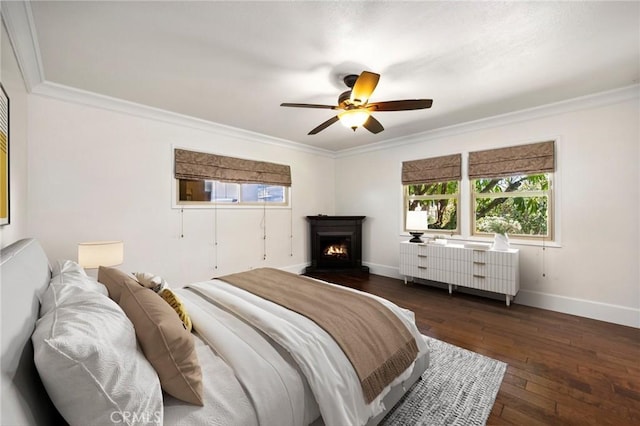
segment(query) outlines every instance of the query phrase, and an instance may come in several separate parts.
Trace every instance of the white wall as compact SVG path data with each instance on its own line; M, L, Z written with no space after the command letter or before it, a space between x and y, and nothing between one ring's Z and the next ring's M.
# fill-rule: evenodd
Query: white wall
M27 95L18 64L3 22L1 36L1 82L10 99L10 157L9 161L10 171L10 224L0 227L0 246L3 247L17 240L27 236L27 133Z
M338 158L262 142L241 133L208 131L30 94L29 98L28 205L29 234L40 239L51 258L76 258L76 242L107 239L125 240L125 270L143 270L163 275L175 285L258 266L273 266L299 270L308 262L307 215L326 214L365 215L363 258L373 273L398 277L398 242L408 237L401 235L402 199L400 179L401 161L462 152L464 165L468 151L555 139L557 143L557 225L560 238L556 246L515 245L521 249L521 290L515 302L640 327L639 208L640 189L627 184L639 181L639 99L596 104L568 112L552 112L545 116L485 127L460 126L459 130L436 132L373 149L338 154ZM215 211L171 209L173 145L207 152L291 164L293 180L293 210L267 210L267 259L263 261L262 209L217 210L217 238L214 231ZM468 188L463 187L461 218L469 217ZM293 241L288 237L293 217ZM467 238L469 226L462 226Z
M334 214L334 160L326 155L253 140L255 136L245 137L243 132L206 130L149 119L31 94L29 105L29 231L40 240L51 259L64 258L76 259L77 242L122 239L125 245L125 263L121 266L124 270L152 272L163 276L173 285L208 279L213 276L261 266L286 267L299 270L306 265L308 257L308 230L305 216L319 213ZM264 261L263 209L220 209L216 212L210 209L181 210L172 208L173 146L290 165L292 173L292 209L268 209L266 213L267 241ZM293 221L293 239L291 239L291 217ZM217 239L213 232L217 221Z
M398 277L399 242L407 238L401 235L402 189L400 179L401 161L462 152L465 166L467 152L555 139L557 154L557 206L559 214L558 227L561 236L558 247L516 246L521 249L521 290L515 302L640 327L639 223L640 219L638 182L639 176L640 110L637 97L630 100L501 125L466 131L464 125L457 131L436 133L403 145L396 144L388 148L343 154L336 161L336 214L362 214L367 216L363 257L374 273ZM470 218L468 187L464 187L460 219L463 223ZM464 237L469 236L466 225Z

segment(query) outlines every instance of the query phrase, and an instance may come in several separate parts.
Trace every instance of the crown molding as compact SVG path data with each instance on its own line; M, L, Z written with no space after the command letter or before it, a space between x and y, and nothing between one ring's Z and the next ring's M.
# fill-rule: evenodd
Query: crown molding
M636 99L640 99L640 83L620 88L535 107L449 126L418 133L408 136L391 139L373 144L339 151L335 152L335 158L342 158L377 151L391 149L399 147L452 136L474 131L503 126L559 114L608 105Z
M19 1L4 1L1 6L0 12L2 16L2 20L5 26L27 89L30 93L34 87L35 87L44 81L44 74L38 41L34 28L32 12L29 2Z
M332 158L342 158L376 151L392 149L399 147L490 128L503 126L559 114L623 102L640 98L640 83L625 87L504 114L431 130L403 137L391 139L359 147L337 151L332 151L303 144L217 123L95 93L45 81L32 88L31 93L75 103L109 110L210 132L225 136L238 138L252 142L268 144Z
M191 128L217 134L217 135L241 139L246 141L271 145L322 156L334 158L335 152L283 139L277 138L246 130L156 108L71 87L46 81L32 88L32 94L48 97L69 102L112 111L167 123Z

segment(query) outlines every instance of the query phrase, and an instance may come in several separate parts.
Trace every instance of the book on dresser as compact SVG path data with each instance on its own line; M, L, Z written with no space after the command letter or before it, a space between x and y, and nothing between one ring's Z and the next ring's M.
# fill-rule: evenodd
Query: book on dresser
M504 295L507 307L519 290L519 250L513 249L502 251L486 249L474 243L464 244L450 243L446 244L424 243L411 243L403 240L400 244L400 274L405 275L405 283L412 278L416 278L440 282L448 284L450 294L454 287L464 287L496 293Z

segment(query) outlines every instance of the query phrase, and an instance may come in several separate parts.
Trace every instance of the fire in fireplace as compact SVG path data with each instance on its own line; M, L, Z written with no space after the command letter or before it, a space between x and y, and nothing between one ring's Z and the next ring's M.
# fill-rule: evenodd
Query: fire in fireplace
M368 267L362 265L361 255L362 251L362 222L365 216L307 216L310 223L311 257L311 266L307 267L307 272L336 270L345 271L351 270L364 272L368 272Z
M321 266L332 268L344 267L351 268L351 259L350 255L352 243L351 233L344 233L341 235L335 236L336 232L331 231L327 232L320 231L317 236L319 241L319 253L322 253L317 263Z
M339 243L337 244L333 244L329 245L323 249L323 256L335 259L349 259L349 247L348 243Z

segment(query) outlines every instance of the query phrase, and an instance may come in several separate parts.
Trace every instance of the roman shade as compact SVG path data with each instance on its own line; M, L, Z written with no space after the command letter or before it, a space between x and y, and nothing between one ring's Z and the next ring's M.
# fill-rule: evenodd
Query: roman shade
M461 179L461 154L455 154L444 156L402 162L402 181L403 185L455 181Z
M492 178L524 174L524 175L546 173L555 171L554 146L554 141L543 142L517 146L472 152L469 153L469 179L486 178Z
M175 178L191 180L212 180L237 183L257 183L284 186L291 186L291 179L290 166L266 162L243 159L213 154L196 152L182 149L175 149Z

